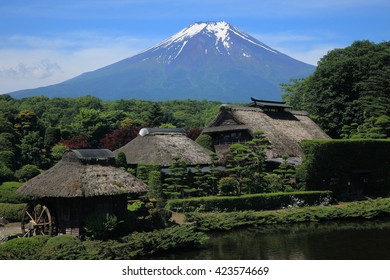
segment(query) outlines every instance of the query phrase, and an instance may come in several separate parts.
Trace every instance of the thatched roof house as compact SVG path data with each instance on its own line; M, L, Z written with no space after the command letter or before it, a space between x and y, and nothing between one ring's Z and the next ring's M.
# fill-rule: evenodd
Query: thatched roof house
M87 149L85 150L74 150L65 154L60 162L48 170L26 182L18 191L22 195L30 196L38 198L55 197L67 198L82 197L107 196L131 193L147 192L147 186L131 174L113 166L115 162L115 156L113 152L105 149L93 150Z
M115 167L115 156L113 152L105 149L87 149L83 150L74 150L65 154L60 162L48 170L26 182L23 186L18 189L19 194L32 197L44 204L50 211L49 215L52 223L55 217L56 226L58 229L58 233L65 233L72 234L77 236L82 235L83 224L87 216L92 213L99 211L109 212L120 216L127 210L127 195L130 193L143 193L148 191L147 185L132 175L120 169ZM27 222L31 225L31 216L35 216L31 214L26 216ZM37 221L33 221L33 224L42 224L42 222Z
M205 165L211 163L210 151L199 145L194 141L187 137L184 129L170 129L144 128L139 132L139 136L134 139L124 146L115 151L115 153L124 152L128 165L136 165L140 164L153 165L159 165L162 167L167 167L171 165L173 157L178 156L189 166L194 166L197 164Z
M306 139L314 139L329 138L329 136L324 132L311 120L306 112L290 111L290 107L283 102L279 102L259 100L252 98L252 102L245 106L235 106L221 105L219 114L216 117L203 131L203 133L211 135L217 152L219 153L227 150L229 145L233 143L244 142L252 138L251 133L256 130L260 130L264 132L265 136L271 144L267 154L267 158L279 158L287 155L290 157L302 157L302 151L299 145L300 141Z

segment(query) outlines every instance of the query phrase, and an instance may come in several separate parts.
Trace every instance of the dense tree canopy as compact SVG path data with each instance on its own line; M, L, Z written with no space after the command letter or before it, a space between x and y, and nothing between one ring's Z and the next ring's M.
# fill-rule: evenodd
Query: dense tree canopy
M196 138L200 133L199 128L203 128L217 113L219 106L219 102L189 100L158 102L135 100L121 100L110 102L103 101L93 96L86 96L75 98L49 98L41 96L19 99L15 99L8 95L0 95L0 181L11 179L17 170L25 170L21 167L31 164L41 169L46 169L59 160L62 154L66 149L85 148L107 148L115 150L135 138L142 127L157 127L162 125L168 127L182 127L187 129L191 138Z
M384 42L376 44L368 41L356 41L349 47L331 51L321 59L314 74L305 79L293 80L291 84L283 85L285 93L284 99L292 105L294 109L303 109L308 111L314 119L331 137L338 138L342 137L349 138L384 138L389 137L390 95L390 42Z

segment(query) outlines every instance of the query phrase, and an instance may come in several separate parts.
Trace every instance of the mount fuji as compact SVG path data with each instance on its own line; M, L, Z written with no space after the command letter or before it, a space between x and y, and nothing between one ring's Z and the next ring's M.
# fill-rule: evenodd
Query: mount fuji
M105 100L128 99L132 98L138 99L159 101L177 99L215 100L225 102L247 102L251 96L264 99L280 100L281 88L280 83L288 82L293 78L303 78L314 73L315 67L292 58L268 46L224 21L219 22L199 22L191 25L157 45L136 55L91 72L87 72L61 83L40 88L23 90L10 93L13 97L18 98L39 95L45 95L49 97L74 97L89 94Z

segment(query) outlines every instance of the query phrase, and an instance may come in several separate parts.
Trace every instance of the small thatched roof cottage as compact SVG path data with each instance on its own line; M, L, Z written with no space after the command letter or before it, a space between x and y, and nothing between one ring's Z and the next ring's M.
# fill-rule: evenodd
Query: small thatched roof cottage
M209 134L213 139L213 143L217 153L222 153L227 150L230 144L235 143L249 141L252 137L252 132L256 130L260 130L264 132L265 136L271 144L267 152L268 159L276 158L280 158L286 155L290 157L302 157L302 151L299 145L300 141L306 139L314 139L329 138L329 136L325 133L311 120L306 112L290 111L290 107L283 102L259 100L252 98L252 102L245 106L237 106L221 105L219 114L216 117L203 131L204 134Z
M210 151L201 146L186 136L184 129L179 129L144 128L140 130L138 137L137 137L124 146L115 151L116 154L123 152L126 157L127 164L134 166L139 164L154 165L159 165L162 167L167 167L171 165L173 157L178 156L189 166L194 166L197 164L205 165L211 163Z
M105 149L86 149L84 150L73 150L65 154L60 162L48 170L26 182L18 191L21 195L33 197L35 200L26 211L22 226L24 233L28 235L38 233L53 234L60 233L78 236L83 235L83 225L87 216L98 211L103 211L120 216L124 214L127 208L127 194L132 193L143 193L148 191L148 186L130 174L120 169L115 167L115 157L113 152Z

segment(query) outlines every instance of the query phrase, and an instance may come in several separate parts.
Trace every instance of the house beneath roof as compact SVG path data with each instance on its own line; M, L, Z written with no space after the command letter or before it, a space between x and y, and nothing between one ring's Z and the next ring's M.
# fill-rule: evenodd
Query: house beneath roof
M212 138L215 149L218 154L222 154L228 150L231 144L236 143L245 142L252 139L252 132L256 130L262 130L270 145L266 152L267 158L271 161L287 156L294 161L300 161L295 159L299 159L302 155L302 151L299 144L300 141L306 139L326 139L330 138L324 131L309 118L308 113L300 111L292 111L290 106L283 102L260 100L251 97L251 103L244 106L239 106L221 105L219 113L215 118L203 131L204 134L209 134Z
M175 157L180 157L188 166L207 165L211 163L210 151L201 146L191 139L186 136L184 129L180 128L171 129L157 128L143 128L140 131L138 136L127 144L115 151L116 154L123 152L126 157L127 164L134 167L140 164L145 165L158 165L163 168L169 167L172 163L172 159Z
M120 219L126 216L127 210L127 194L143 194L150 190L148 186L131 174L116 167L114 153L105 149L83 149L81 150L73 150L65 154L62 159L56 165L28 181L17 190L19 194L33 198L24 211L22 221L22 232L24 236L42 235L68 234L80 237L85 235L85 224L89 216L100 212L114 214Z

